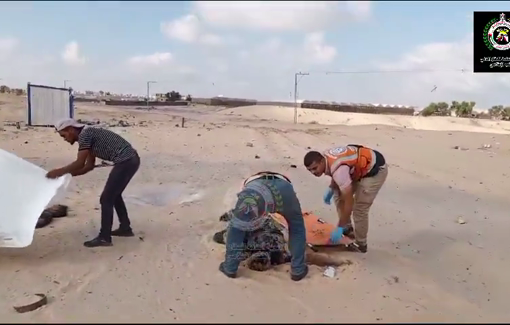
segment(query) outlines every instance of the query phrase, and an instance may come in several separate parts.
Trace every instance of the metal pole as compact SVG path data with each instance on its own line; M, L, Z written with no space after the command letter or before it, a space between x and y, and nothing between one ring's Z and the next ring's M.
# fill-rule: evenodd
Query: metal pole
M149 110L149 105L150 89L150 84L152 83L156 83L156 81L147 81L147 89L146 106L147 110Z
M67 88L67 82L72 81L70 80L64 80L64 88Z
M298 84L298 76L306 76L310 74L308 73L297 72L298 73L295 73L294 93L294 124L297 124L298 118L298 114L297 110L298 106L297 100Z
M147 81L147 88L146 103L146 107L148 111L149 109L149 95L150 87L150 83L151 82Z
M297 87L298 83L297 76L298 78L298 73L295 73L294 90L294 124L297 124Z

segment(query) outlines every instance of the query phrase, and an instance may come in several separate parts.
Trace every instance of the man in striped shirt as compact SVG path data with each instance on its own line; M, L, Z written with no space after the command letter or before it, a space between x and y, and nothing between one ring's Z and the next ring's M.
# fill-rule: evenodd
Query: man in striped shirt
M49 178L57 178L69 173L73 176L83 175L94 169L96 157L104 160L113 162L114 164L100 198L101 210L101 230L97 237L84 243L85 247L112 246L111 236L134 237L126 207L122 197L122 193L140 166L140 159L138 154L131 144L119 135L109 130L95 127L87 127L83 124L78 123L72 119L64 119L56 123L55 127L60 136L66 141L72 145L77 141L79 145L77 159L73 163L61 168L52 170L45 175ZM118 229L112 231L114 207L116 211L120 224Z

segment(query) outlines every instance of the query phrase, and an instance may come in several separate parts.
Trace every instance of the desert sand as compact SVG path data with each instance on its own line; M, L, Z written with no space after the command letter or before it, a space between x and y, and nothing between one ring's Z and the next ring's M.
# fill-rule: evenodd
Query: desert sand
M510 288L507 272L510 268L508 232L510 204L507 197L510 192L508 164L510 156L509 123L450 118L431 118L353 114L299 110L300 125L292 124L292 108L266 107L247 107L231 109L205 107L171 108L148 111L77 103L77 118L109 122L114 119L142 125L110 128L126 137L138 150L142 160L141 168L124 193L136 238L114 238L114 247L90 249L83 246L84 241L96 235L100 226L99 199L109 168L100 168L73 180L61 203L70 206L70 217L55 220L49 227L36 230L33 245L22 249L0 249L0 318L4 322L253 322L504 322L510 319L507 296ZM335 278L323 277L324 267L311 265L309 276L297 284L289 279L289 264L262 273L241 268L238 279L229 279L217 270L225 248L212 242L212 234L223 227L217 218L233 204L242 181L253 173L263 170L282 172L290 177L303 207L332 222L336 220L335 207L322 204L322 194L328 183L327 178L315 178L301 165L308 148L321 149L345 143L359 143L381 150L389 164L389 178L371 210L368 254L329 250L319 252L333 260L353 262L338 268ZM75 158L77 147L68 145L50 128L20 128L5 125L0 133L2 148L48 169L59 167ZM24 121L26 105L21 98L0 98L0 113L2 121ZM47 305L31 313L17 314L12 307L20 296L43 292L50 298ZM460 215L466 224L456 222ZM185 128L179 127L184 116Z

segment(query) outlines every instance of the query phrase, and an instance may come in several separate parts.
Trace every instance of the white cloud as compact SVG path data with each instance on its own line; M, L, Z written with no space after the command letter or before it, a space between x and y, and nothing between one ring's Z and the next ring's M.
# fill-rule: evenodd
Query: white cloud
M363 19L370 17L371 13L371 2L369 1L346 1L345 3L347 7L348 13L349 11L354 18Z
M244 50L238 52L236 56L240 59L247 60L252 64L259 64L269 66L275 63L275 68L280 70L305 69L311 68L315 65L325 65L332 62L336 58L337 50L333 46L326 44L324 32L305 33L302 43L293 45L283 42L281 38L273 37L261 43L256 45L252 51Z
M178 40L189 43L192 43L197 41L200 34L200 22L196 16L190 14L170 22L165 22L161 24L161 29L164 34L169 38Z
M87 69L70 69L64 64L83 64L86 60L80 52L77 42L70 43L62 55L63 61L58 59L58 48L31 54L16 48L18 40L0 38L0 54L11 53L8 63L1 66L3 82L22 87L28 81L51 85L61 85L64 79L70 79L73 88L145 94L145 80L158 81L150 87L156 92L165 92L173 89L200 97L219 95L264 99L292 99L295 71L311 72L300 80L298 92L301 99L328 100L425 106L430 102L460 100L476 101L479 107L489 107L497 104L510 105L507 95L510 88L510 76L506 74L472 74L472 35L453 42L438 42L412 47L391 59L361 62L355 58L357 48L351 47L343 53L331 43L338 29L333 25L338 22L353 22L353 28L363 29L362 23L352 21L366 19L371 13L370 2L233 2L202 2L194 4L189 14L173 21L161 23L161 31L171 42L171 52L159 47L159 52L117 54L110 59L101 58L87 65ZM341 70L381 70L444 70L467 69L466 72L352 74L324 74L316 71ZM193 45L207 45L194 50ZM370 56L362 55L369 61Z
M14 38L0 38L0 60L3 60L8 58L14 51L18 45L18 40Z
M82 65L86 62L86 58L85 57L81 55L78 43L76 41L72 41L66 45L64 50L62 53L62 58L66 64L71 65Z
M170 62L173 58L172 54L168 52L162 53L156 52L156 53L149 55L134 56L128 59L128 63L131 65L138 66L156 66Z
M236 28L257 30L280 31L313 31L322 30L328 26L346 19L367 17L370 12L370 2L366 1L270 1L196 1L194 5L194 10L197 14L206 23L216 27Z
M509 74L473 73L473 52L472 33L456 42L432 43L421 45L404 54L397 60L393 62L387 62L376 64L380 69L387 70L425 71L413 73L400 73L398 78L393 77L394 82L391 82L392 94L424 106L429 102L436 101L469 100L477 102L477 108L487 108L498 103L508 103L508 90L510 86L510 78ZM437 85L435 92L430 91ZM465 69L464 73L457 71ZM437 72L425 72L433 70Z
M0 38L0 53L6 53L10 52L14 50L18 44L18 40L14 38Z
M221 37L217 35L209 33L207 34L203 34L200 38L200 42L206 45L217 46L218 46L224 43Z
M306 34L304 42L304 50L306 57L310 59L313 63L324 64L329 63L335 58L337 53L336 49L332 46L325 44L323 32L315 32L315 33Z
M189 14L185 16L169 22L162 22L160 28L163 34L170 39L178 40L187 43L198 43L215 46L222 44L222 40L220 36L210 33L206 33L200 21L196 15Z

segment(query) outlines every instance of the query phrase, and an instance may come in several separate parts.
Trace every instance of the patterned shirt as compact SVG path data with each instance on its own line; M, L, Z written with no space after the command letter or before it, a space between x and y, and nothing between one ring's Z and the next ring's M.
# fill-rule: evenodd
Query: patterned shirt
M115 164L121 163L135 157L137 154L136 150L132 147L130 143L122 137L114 132L106 129L95 127L84 127L80 133L78 139L79 147L78 151L85 150L90 150L94 156L104 160L112 162Z

